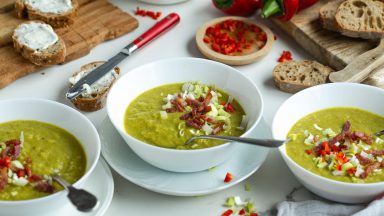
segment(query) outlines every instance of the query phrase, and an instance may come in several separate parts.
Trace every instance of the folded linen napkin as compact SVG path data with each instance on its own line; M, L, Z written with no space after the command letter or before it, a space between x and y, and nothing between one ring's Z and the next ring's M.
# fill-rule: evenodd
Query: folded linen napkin
M277 216L384 216L384 199L372 201L369 205L355 205L333 204L329 204L321 201L313 200L297 202L286 201L282 202L277 205L277 209L278 211Z

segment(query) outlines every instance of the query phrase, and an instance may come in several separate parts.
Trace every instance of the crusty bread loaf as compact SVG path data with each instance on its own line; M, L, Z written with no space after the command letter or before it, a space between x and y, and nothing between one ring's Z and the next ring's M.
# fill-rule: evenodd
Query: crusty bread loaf
M338 8L335 17L337 27L343 35L351 37L356 37L368 39L378 39L384 36L384 4L382 1L366 0L345 0Z
M47 65L51 65L58 64L64 62L66 54L66 49L64 41L55 33L51 26L40 21L29 21L19 25L14 31L12 38L13 40L14 47L16 51L21 53L22 56L30 61L35 64L44 66ZM26 35L27 32L19 29L33 25L41 25L46 27L50 30L53 35L56 35L57 39L54 43L42 49L31 48L27 43L23 42L22 36L23 31ZM40 39L43 36L39 36Z
M308 87L314 86L320 84L326 83L329 75L333 70L329 67L323 65L315 61L303 60L301 61L287 61L279 64L274 68L273 72L273 76L275 84L280 90L291 93L295 93Z
M337 27L335 17L337 10L341 3L345 1L346 0L333 0L335 1L331 1L324 5L320 8L320 12L319 16L321 24L322 24L323 28L333 31L339 31L339 29Z
M49 24L54 27L62 27L67 26L73 23L75 18L77 14L78 4L77 0L67 0L71 2L72 8L67 11L55 11L55 9L51 9L51 11L48 9L42 11L40 8L35 8L33 4L32 4L26 0L16 0L15 5L15 10L18 17L22 18L26 18L32 20L40 20L45 22Z
M71 101L75 107L83 111L91 112L96 111L104 107L106 100L107 95L114 82L116 81L120 73L120 69L116 66L111 72L105 75L102 79L107 78L104 80L100 80L95 83L91 86L86 87L90 91L83 93ZM70 79L71 87L77 82L83 77L104 63L103 61L96 61L98 62L93 62L82 66L80 71L74 73Z

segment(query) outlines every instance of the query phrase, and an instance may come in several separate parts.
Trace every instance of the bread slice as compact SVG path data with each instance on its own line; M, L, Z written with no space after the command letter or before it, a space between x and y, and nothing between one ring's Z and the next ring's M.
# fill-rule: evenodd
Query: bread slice
M92 112L100 109L104 107L106 100L107 95L110 89L119 76L121 70L117 67L116 67L108 73L94 84L90 86L86 86L87 91L83 93L71 101L75 107L83 111ZM72 87L76 83L83 77L104 63L103 61L96 61L98 62L93 62L82 66L80 71L74 73L69 80Z
M67 26L73 23L77 14L78 4L77 0L55 0L49 1L27 0L15 0L15 10L18 17L22 18L26 18L32 20L40 20L45 22L56 28L57 27L62 27Z
M21 53L22 56L37 65L43 65L41 66L58 64L64 62L66 54L66 49L64 41L56 34L50 25L43 23L39 21L30 21L21 24L15 29L12 36L14 47L16 51Z
M335 16L338 8L345 0L333 0L335 1L331 1L324 5L320 8L320 12L319 16L321 24L322 24L323 28L333 31L339 31L339 30L336 24Z
M273 72L273 76L275 84L280 90L291 93L295 93L306 88L320 84L326 83L328 79L329 74L333 71L330 67L325 66L315 61L302 60L300 61L287 61L279 64L274 68Z
M355 37L367 39L378 39L384 36L384 4L382 1L366 0L345 0L338 8L335 17L337 28L339 28L342 34L351 37Z

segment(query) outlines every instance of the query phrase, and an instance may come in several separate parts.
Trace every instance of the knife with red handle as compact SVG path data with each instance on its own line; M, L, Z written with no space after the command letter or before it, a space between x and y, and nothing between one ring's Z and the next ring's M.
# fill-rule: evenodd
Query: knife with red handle
M137 50L142 47L167 30L179 23L180 19L179 15L175 13L171 13L158 22L148 30L136 39L131 43L125 47L116 55L108 60L108 61L101 65L78 81L77 83L70 88L66 96L70 101L80 95L85 90L84 85L88 85L90 86L109 72L119 63L124 59L133 54Z

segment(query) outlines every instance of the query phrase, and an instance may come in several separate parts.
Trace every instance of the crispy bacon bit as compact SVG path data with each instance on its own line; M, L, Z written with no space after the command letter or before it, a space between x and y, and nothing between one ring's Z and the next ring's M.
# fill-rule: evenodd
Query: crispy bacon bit
M194 121L193 120L190 120L186 121L186 123L187 125L196 129L199 129L199 131L202 127L202 125L200 125Z
M8 182L7 169L8 168L5 167L1 168L0 173L1 171L0 182L0 192L4 189Z
M52 185L47 182L48 181L42 180L44 181L40 181L35 184L34 189L35 187L38 191L48 193L52 193L56 190L55 189Z
M360 164L363 165L371 164L373 161L371 159L361 156L362 155L358 153L354 155L356 156L357 160L358 159Z
M42 180L43 178L40 176L35 174L31 174L31 176L29 176L29 182L38 182Z
M374 156L383 156L384 154L384 150L368 150L366 151L368 154L372 154Z
M16 139L11 139L13 140L9 140L4 143L8 146L12 146L10 145L16 146L21 144L21 141Z
M215 135L224 130L224 123L220 123L212 130L212 134Z
M372 163L373 164L367 166L365 169L365 171L359 176L364 179L372 172L372 171L381 167L381 163L379 162L376 162Z
M353 141L360 140L368 144L372 144L373 142L373 138L369 135L363 132L350 132L352 133L347 133L346 135L349 139Z

